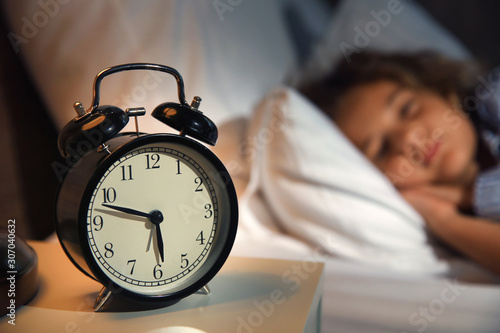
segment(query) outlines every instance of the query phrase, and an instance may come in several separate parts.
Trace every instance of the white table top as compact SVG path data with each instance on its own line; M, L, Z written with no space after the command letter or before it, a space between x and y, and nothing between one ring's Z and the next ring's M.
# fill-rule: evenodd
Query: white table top
M101 287L97 282L83 275L67 258L59 244L52 244L40 242L29 242L39 256L40 289L34 299L27 305L16 310L16 326L8 324L9 317L0 318L0 332L152 332L292 332L317 330L322 289L323 263L266 259L244 258L230 256L219 273L209 284L211 292L209 295L192 295L169 307L142 311L106 312L93 313L92 306L95 298Z

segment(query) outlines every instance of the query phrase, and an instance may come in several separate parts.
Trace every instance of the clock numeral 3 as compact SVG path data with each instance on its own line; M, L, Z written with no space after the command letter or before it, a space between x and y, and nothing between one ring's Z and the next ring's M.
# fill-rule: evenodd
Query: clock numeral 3
M160 159L160 155L155 153L156 154L149 155L151 154L146 154L147 165L146 169L155 169L160 168L160 165L158 165Z
M116 190L112 187L108 188L104 188L102 189L104 198L103 203L113 203L116 199Z
M211 218L213 214L211 204L207 204L203 207L206 209L206 214L203 216L207 219Z
M105 251L104 255L106 258L110 258L113 257L114 253L113 248L113 244L109 242L107 243L106 243L104 247L106 251Z

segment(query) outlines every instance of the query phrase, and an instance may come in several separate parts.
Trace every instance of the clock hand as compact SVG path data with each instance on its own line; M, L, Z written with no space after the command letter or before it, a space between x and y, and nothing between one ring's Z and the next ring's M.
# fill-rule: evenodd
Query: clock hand
M155 224L156 233L157 237L157 242L161 260L164 262L164 246L160 228L159 223L157 224Z
M158 210L154 210L150 213L142 212L134 209L112 205L107 204L103 203L102 206L120 211L126 213L146 217L150 220L151 223L155 225L156 232L157 238L157 243L160 255L162 262L164 262L164 246L160 228L159 229L159 224L163 221L163 217L162 213Z
M151 223L155 225L157 240L157 244L160 256L162 262L164 262L164 246L160 227L160 223L163 221L163 217L162 213L158 210L155 210L150 213L150 219Z
M158 248L162 262L164 262L164 246L160 227L160 223L163 221L163 217L162 213L158 210L155 210L150 213L150 219L151 223L155 225L157 242Z
M120 211L126 213L130 214L144 217L151 218L152 214L139 211L134 209L123 207L111 205L103 203L102 206Z
M156 232L156 240L158 244L158 250L160 254L161 261L164 262L163 239L162 235L161 237L160 223L163 222L163 214L158 210L154 210L150 213L145 213L131 208L116 206L108 204L102 204L102 205L109 208L113 209L129 214L147 217L155 226Z

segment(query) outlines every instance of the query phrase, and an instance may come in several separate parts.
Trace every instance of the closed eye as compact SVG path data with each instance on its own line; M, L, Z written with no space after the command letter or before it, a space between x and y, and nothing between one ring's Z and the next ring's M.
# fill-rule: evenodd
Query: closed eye
M411 116L415 113L417 109L414 99L412 99L414 98L410 99L403 104L400 109L399 115L401 119L405 119Z
M383 160L383 159L388 153L390 149L390 144L388 139L384 137L385 138L382 138L375 155L374 157L375 161L379 162Z

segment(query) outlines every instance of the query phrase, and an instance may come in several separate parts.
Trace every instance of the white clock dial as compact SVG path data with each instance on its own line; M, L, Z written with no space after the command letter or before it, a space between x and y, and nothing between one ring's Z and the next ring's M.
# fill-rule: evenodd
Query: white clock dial
M181 290L190 280L203 273L203 264L208 258L218 234L219 215L218 196L220 192L209 163L195 150L180 150L175 144L159 142L133 149L116 160L104 173L94 190L89 203L87 217L87 237L93 257L104 273L112 282L129 291L146 295L163 295Z

